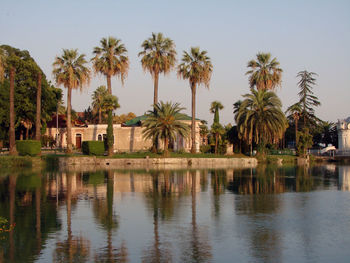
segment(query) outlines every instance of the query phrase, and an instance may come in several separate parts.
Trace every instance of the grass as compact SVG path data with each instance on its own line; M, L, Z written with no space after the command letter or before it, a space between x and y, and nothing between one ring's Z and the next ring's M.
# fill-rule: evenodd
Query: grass
M170 152L168 156L164 157L162 153L141 152L135 152L133 153L118 153L112 156L111 158L124 158L128 159L137 158L146 158L147 156L150 158L246 158L248 157L242 154L226 155L207 154L201 153L194 154L190 153L182 153ZM106 156L101 156L97 158L106 158Z
M2 168L21 167L32 167L33 163L33 161L40 161L40 157L19 156L18 156L1 156L0 159L0 167Z
M292 155L267 155L265 161L268 163L277 163L278 159L282 159L282 163L285 164L289 163L290 164L295 162L296 160L296 156Z

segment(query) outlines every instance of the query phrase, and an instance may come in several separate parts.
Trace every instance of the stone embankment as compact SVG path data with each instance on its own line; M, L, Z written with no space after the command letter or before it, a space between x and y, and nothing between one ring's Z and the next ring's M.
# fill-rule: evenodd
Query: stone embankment
M58 157L59 170L77 170L75 169L83 170L110 169L140 169L144 168L149 169L170 169L193 168L197 169L204 168L246 168L255 167L258 163L257 159L253 158L145 158L143 159L139 158L132 159L110 158L82 157Z

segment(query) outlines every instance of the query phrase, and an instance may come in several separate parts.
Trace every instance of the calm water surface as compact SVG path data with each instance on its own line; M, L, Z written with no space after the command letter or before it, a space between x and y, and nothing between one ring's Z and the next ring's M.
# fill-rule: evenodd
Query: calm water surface
M0 262L350 262L350 166L327 165L309 168L289 166L260 166L254 169L196 170L168 170L154 171L138 170L83 172L68 172L2 171L0 175L0 217L6 218L12 224L16 224L14 230L8 233L0 233Z

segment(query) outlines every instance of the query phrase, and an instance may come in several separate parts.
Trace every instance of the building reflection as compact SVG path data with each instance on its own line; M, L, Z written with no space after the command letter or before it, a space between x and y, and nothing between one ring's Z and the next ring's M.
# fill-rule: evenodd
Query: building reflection
M350 166L340 166L338 167L339 175L339 189L343 191L350 191Z

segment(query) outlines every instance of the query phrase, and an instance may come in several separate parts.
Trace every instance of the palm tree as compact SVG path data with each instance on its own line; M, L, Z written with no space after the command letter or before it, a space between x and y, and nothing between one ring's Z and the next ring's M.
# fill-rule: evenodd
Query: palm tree
M284 114L281 109L282 104L280 100L274 92L263 89L257 90L251 89L252 94L245 94L241 105L235 117L239 133L239 136L252 145L253 141L259 146L259 150L264 151L266 143L275 143L277 139L281 139L285 130L287 127L287 121Z
M184 117L184 114L180 113L184 108L180 107L180 103L176 103L166 102L167 103L161 102L154 105L154 110L147 113L147 118L142 125L145 127L142 133L145 139L158 138L164 140L164 155L167 156L168 154L168 146L170 141L176 139L176 134L186 137L189 131L189 126L180 120Z
M92 105L94 109L94 110L98 111L99 120L98 122L99 124L102 123L102 109L103 111L102 105L104 100L108 93L108 92L105 86L99 86L94 92L92 96Z
M68 89L67 98L67 153L71 153L72 151L71 119L71 103L72 89L82 88L90 82L90 69L86 66L87 62L85 58L85 54L79 54L77 49L63 49L63 53L61 57L56 56L53 66L53 74L57 85L62 85Z
M192 47L189 53L185 51L183 55L182 62L178 67L178 76L183 79L188 80L191 88L192 94L192 118L191 133L192 145L191 152L196 154L196 146L195 121L195 117L196 95L196 86L203 84L209 89L209 85L213 68L212 64L209 57L207 55L207 51L200 51L199 47Z
M314 111L314 107L320 106L321 104L318 99L314 94L312 90L313 86L316 84L316 80L314 76L317 76L317 74L313 72L309 72L305 70L304 71L300 71L297 75L300 79L298 83L299 89L300 87L300 92L298 93L300 100L299 98L299 103L302 109L302 115L303 123L304 127L309 125L310 123L315 124L317 120L320 120L315 116Z
M96 56L92 60L95 73L103 74L107 79L107 86L109 94L112 94L111 79L114 75L120 78L122 83L123 84L128 72L129 66L129 60L126 54L127 50L120 40L113 37L106 38L102 38L100 42L102 47L95 47L92 53ZM108 117L107 140L108 140L107 144L109 145L108 154L109 156L113 155L113 144L111 140L113 136L113 119ZM109 136L108 137L108 132L112 132ZM112 112L107 114L112 116Z
M249 75L249 82L251 88L256 87L259 91L260 89L269 90L274 90L276 87L281 86L281 77L283 70L277 66L279 66L279 62L274 57L271 61L271 53L258 53L256 56L258 60L250 60L247 66L252 69L246 72L246 74Z
M102 103L102 107L104 110L104 111L108 112L108 118L107 137L108 155L111 156L112 156L114 152L113 147L114 142L113 127L113 120L112 111L118 108L120 108L120 106L118 102L118 98L116 96L109 94L107 94L104 99Z
M214 122L211 127L211 133L215 135L215 154L219 153L218 152L218 148L219 136L222 136L220 135L224 134L225 130L223 126L218 122Z
M210 112L214 114L214 121L212 122L216 123L219 123L219 110L221 110L225 107L218 101L214 101L211 103Z
M176 61L176 56L175 45L173 41L169 38L165 38L162 33L152 33L152 36L143 42L142 45L143 50L137 55L142 57L141 61L144 71L148 71L151 75L154 81L154 105L158 103L158 88L159 74L166 74L170 72L174 68Z
M292 119L294 120L295 130L295 138L296 146L298 143L298 122L302 113L302 109L300 103L295 103L289 107L288 108L286 112L286 114L289 114L288 119Z

